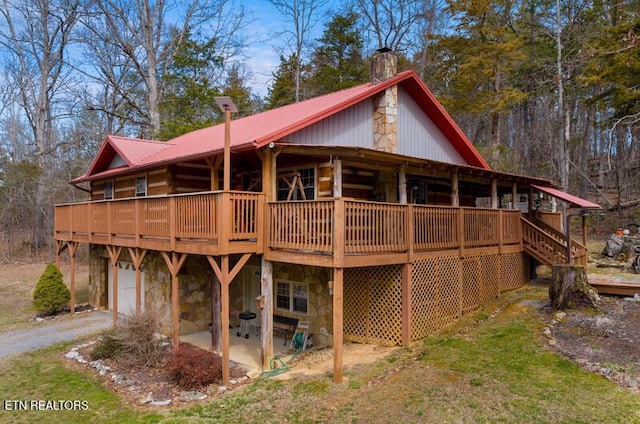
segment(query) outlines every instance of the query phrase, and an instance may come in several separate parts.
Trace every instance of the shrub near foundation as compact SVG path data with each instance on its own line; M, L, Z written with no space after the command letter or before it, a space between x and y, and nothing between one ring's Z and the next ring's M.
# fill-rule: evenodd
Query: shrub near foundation
M62 310L68 303L71 297L70 292L64 283L62 273L53 263L48 263L35 288L33 296L33 304L37 312L41 315L52 315Z
M200 388L207 385L221 381L221 361L219 357L212 352L207 351L188 344L181 344L177 350L171 356L168 363L168 372L171 379L182 388L187 390Z
M160 319L157 312L148 309L129 316L124 319L122 324L117 330L117 334L122 346L122 350L119 355L122 362L132 367L154 367L160 364L165 357L168 348L168 344L165 339L160 333Z

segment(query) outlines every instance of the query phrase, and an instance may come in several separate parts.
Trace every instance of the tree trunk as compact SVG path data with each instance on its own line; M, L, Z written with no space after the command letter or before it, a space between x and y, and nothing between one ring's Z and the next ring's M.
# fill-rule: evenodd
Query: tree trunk
M570 309L580 307L591 307L595 309L599 309L598 304L600 298L597 292L593 287L589 285L585 268L579 265L563 264L553 265L553 280L549 288L549 295L553 309Z

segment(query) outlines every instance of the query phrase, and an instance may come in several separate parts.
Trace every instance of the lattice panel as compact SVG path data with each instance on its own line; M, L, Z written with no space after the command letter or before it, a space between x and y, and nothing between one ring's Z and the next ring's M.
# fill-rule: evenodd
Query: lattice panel
M529 268L529 261L524 253L514 253L512 254L506 254L501 256L502 260L502 269L500 287L500 291L506 291L516 289L525 285L529 280L530 271Z
M479 259L474 257L462 260L463 289L462 293L463 299L463 313L466 313L477 308L480 304L483 293L482 287L483 283L482 278L482 267Z
M461 270L458 255L439 257L418 261L413 265L412 278L412 339L414 340L422 338L451 322L455 321L461 314Z
M500 294L500 286L501 264L500 255L495 254L493 255L474 255L463 259L463 273L464 277L463 288L463 312L466 313L495 298Z
M402 303L401 266L390 266L345 269L344 282L344 335L345 339L357 342L393 346L401 343L401 307Z

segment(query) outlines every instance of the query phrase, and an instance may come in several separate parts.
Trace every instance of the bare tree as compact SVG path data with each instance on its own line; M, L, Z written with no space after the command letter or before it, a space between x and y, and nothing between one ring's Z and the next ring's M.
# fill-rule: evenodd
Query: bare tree
M147 127L137 135L155 139L160 130L161 120L159 107L162 101L163 89L162 79L170 66L176 51L192 32L201 31L219 40L220 56L231 57L238 55L243 46L243 38L237 35L247 22L245 9L229 0L192 0L188 2L177 0L99 0L91 5L85 25L84 41L87 46L86 55L94 70L87 72L104 86L101 101L94 108L103 110L122 125L122 120L128 120L139 128ZM110 125L110 131L119 127Z
M357 11L365 21L365 27L377 44L374 48L387 47L396 52L405 54L420 51L421 47L420 39L422 34L420 29L426 26L422 23L435 5L427 3L423 0L356 0L355 5Z
M303 58L303 50L309 42L310 32L322 16L319 16L323 9L328 4L328 0L269 0L282 15L290 19L293 26L293 30L285 30L284 34L287 42L295 56L296 63L295 70L295 102L300 101L300 86Z
M54 166L50 162L51 153L59 147L53 130L55 121L63 114L68 114L68 109L62 107L57 103L62 100L71 78L67 71L66 59L71 43L71 35L78 18L80 7L80 0L22 0L14 3L8 0L3 0L0 12L0 45L5 49L7 70L5 77L9 79L18 95L18 102L31 129L37 153L37 161L42 174L37 185L34 196L35 215L33 224L32 245L36 248L42 247L47 239L46 221L50 211L50 203L45 200L50 173Z

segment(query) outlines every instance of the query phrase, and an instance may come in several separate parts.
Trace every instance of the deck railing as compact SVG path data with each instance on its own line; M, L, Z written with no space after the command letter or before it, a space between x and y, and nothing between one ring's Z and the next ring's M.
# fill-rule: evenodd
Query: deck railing
M353 201L344 201L344 223L344 231L345 253L365 253L406 251L408 247L406 220L408 211L406 205Z
M108 244L117 244L134 247L176 249L181 242L187 252L221 253L229 242L244 241L261 246L258 240L261 236L260 222L263 214L263 195L259 193L233 192L207 192L194 194L156 197L135 198L61 205L55 207L55 238L59 240L69 240ZM224 216L221 206L223 202L230 202L230 216Z
M338 250L335 241L344 240L344 254L360 254L394 252L442 250L519 244L521 240L520 211L397 204L338 199L329 199L317 201L273 202L268 205L269 224L271 229L268 242L269 248L316 252L330 254Z
M521 245L540 260L550 263L566 263L567 244L563 234L542 223L535 224L521 219L521 213L516 210L487 209L381 203L346 199L325 199L313 201L271 202L264 207L263 194L244 192L209 192L184 195L138 198L60 205L55 207L55 239L62 241L73 241L210 255L247 252L261 253L265 250L327 255L336 258L357 255L377 255L446 250L466 250ZM572 259L578 263L586 262L587 248L572 240Z
M566 236L541 221L531 220L521 217L522 224L524 248L533 256L541 262L547 265L550 265L569 262L567 252L567 241ZM571 259L572 263L578 264L586 266L587 262L587 247L572 239L571 244Z
M331 253L333 249L334 200L320 200L318 201L300 201L269 203L268 208L268 216L271 232L270 230L269 246L278 249L286 249L317 252L322 253Z

